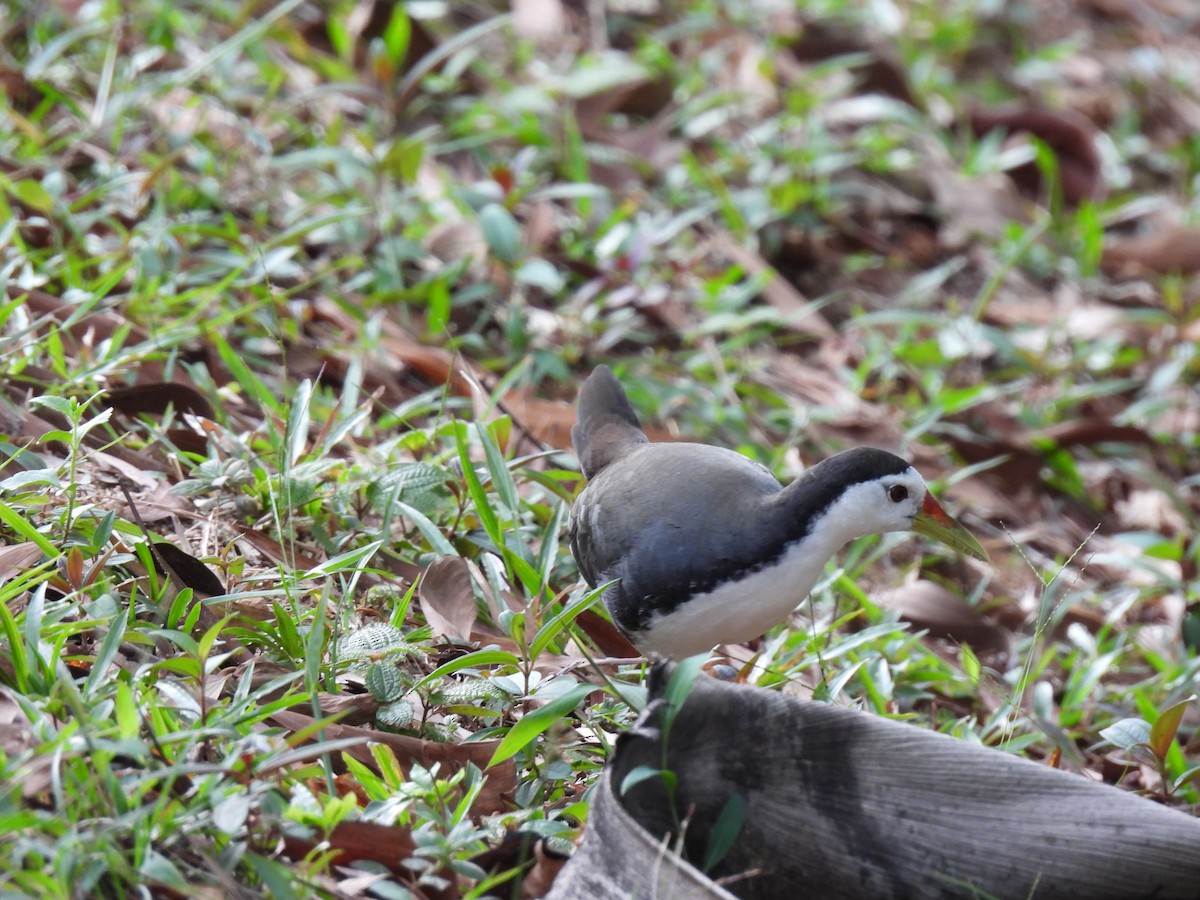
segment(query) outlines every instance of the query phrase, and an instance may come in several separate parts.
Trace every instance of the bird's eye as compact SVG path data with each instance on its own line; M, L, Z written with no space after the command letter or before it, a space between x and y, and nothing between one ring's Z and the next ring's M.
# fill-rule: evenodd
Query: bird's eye
M891 501L898 504L908 498L909 493L906 486L897 484L888 487L888 496Z

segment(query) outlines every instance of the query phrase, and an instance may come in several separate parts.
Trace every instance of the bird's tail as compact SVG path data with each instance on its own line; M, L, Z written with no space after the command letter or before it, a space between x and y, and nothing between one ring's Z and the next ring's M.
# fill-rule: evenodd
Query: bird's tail
M572 430L572 440L584 474L590 480L605 467L637 446L648 441L621 385L607 365L599 365L587 379L580 390L577 406L577 420Z

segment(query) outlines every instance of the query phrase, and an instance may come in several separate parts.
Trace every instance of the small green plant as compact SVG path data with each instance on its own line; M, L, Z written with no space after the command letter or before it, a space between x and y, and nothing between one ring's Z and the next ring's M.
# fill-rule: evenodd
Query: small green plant
M674 666L659 702L658 736L657 741L661 750L661 764L657 767L642 765L636 766L627 773L617 789L619 794L625 794L639 783L651 779L660 779L664 786L669 806L677 829L681 828L683 821L675 804L675 794L677 787L677 777L669 764L669 753L671 732L705 660L704 655L684 659Z
M1185 788L1195 795L1194 783L1200 778L1200 766L1187 767L1176 737L1185 712L1196 699L1194 695L1175 703L1158 713L1153 722L1137 717L1124 718L1101 730L1099 734L1107 743L1129 753L1135 759L1149 760L1155 767L1162 781L1162 792L1169 799Z
M384 623L374 623L343 635L336 644L335 659L363 670L364 683L372 696L380 705L375 714L376 723L388 730L397 731L407 728L413 720L415 711L412 703L403 698L412 689L412 679L404 674L398 663L397 657L419 656L424 652L420 647L408 641L399 629Z

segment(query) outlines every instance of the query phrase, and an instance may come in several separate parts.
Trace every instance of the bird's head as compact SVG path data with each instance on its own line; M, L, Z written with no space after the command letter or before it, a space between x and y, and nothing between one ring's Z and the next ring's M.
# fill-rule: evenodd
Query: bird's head
M832 457L810 471L814 476L820 467L830 470L819 474L828 481L832 480L843 485L840 495L831 503L825 516L827 526L845 529L846 538L881 532L910 530L944 544L958 551L986 561L988 557L983 547L969 531L947 513L929 491L925 481L916 469L900 458L881 450L859 448Z

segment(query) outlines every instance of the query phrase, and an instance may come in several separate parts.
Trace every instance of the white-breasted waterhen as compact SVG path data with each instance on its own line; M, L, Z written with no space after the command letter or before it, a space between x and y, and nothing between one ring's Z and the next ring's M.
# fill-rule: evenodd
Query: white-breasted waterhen
M740 643L757 637L786 618L807 595L830 557L852 538L876 532L911 530L985 561L988 556L975 537L941 508L914 467L893 453L871 448L850 449L823 461L784 488L767 468L732 450L693 443L649 442L619 382L607 366L598 366L581 387L572 438L587 483L571 510L568 531L571 551L583 577L592 588L616 579L603 598L614 621L640 651L678 659L706 651L721 643Z

